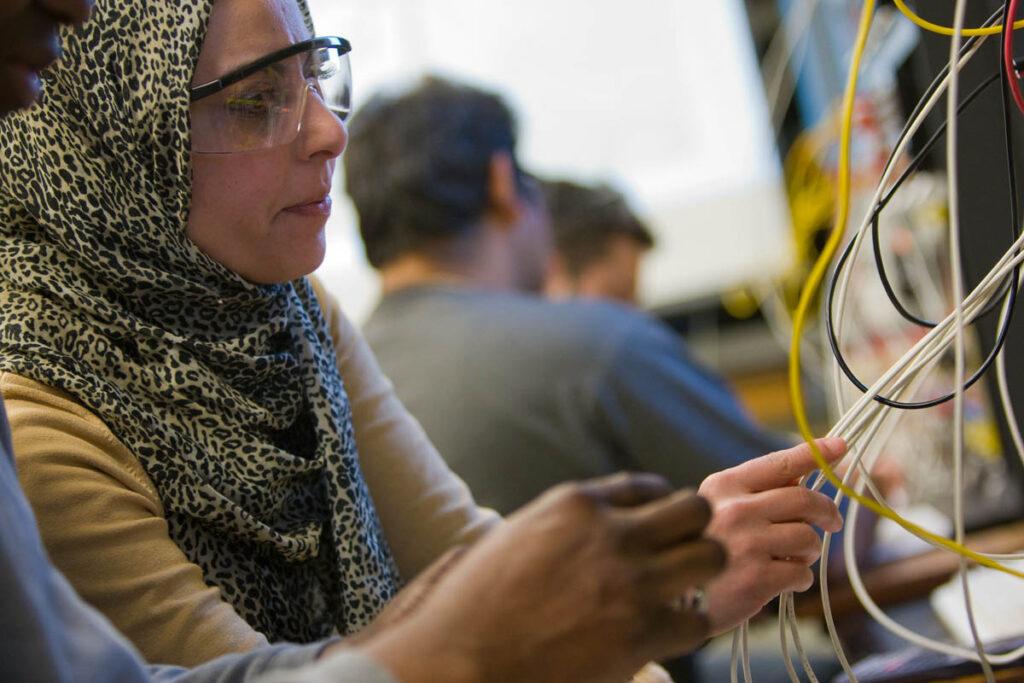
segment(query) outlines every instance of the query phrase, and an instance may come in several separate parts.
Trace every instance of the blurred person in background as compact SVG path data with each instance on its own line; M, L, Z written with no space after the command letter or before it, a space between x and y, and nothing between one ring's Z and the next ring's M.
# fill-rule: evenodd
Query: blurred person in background
M608 299L632 306L637 304L638 273L642 257L654 246L654 238L648 227L633 213L621 192L606 184L588 186L564 180L546 180L541 183L553 230L555 250L545 286L545 294L554 299L573 297Z
M380 272L384 296L364 327L365 336L404 405L417 417L447 462L467 481L480 503L508 513L553 484L627 469L658 472L677 486L697 486L708 474L788 444L754 424L724 382L695 362L673 330L638 310L597 300L552 302L528 294L542 290L552 252L551 231L543 190L520 167L515 155L516 132L513 114L498 96L471 87L431 78L402 93L375 97L353 118L345 164L347 189L355 205L368 259Z
M363 329L365 336L402 402L420 422L447 462L470 486L480 503L508 513L554 484L624 470L645 470L666 476L674 485L696 487L712 473L781 447L783 441L754 424L721 379L696 364L671 328L633 308L599 300L552 302L535 295L542 289L551 252L551 231L543 191L517 162L514 115L493 93L436 78L427 78L412 87L375 96L353 117L344 163L347 190L355 206L368 260L381 274L383 298ZM758 536L747 549L723 540L740 567L752 556L782 558L767 536ZM777 595L783 585L768 578L762 586Z

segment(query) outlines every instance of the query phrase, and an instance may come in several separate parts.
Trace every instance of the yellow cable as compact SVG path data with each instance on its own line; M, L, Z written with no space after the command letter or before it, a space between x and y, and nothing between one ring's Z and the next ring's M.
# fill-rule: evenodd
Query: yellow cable
M806 414L800 379L800 344L808 310L822 282L825 272L843 237L849 213L850 197L850 166L849 158L853 111L859 67L872 19L874 0L865 0L844 96L838 167L839 203L835 226L822 253L814 265L803 290L794 316L789 365L789 384L795 419L802 435L809 445L816 463L831 483L847 496L881 516L892 520L905 529L935 544L974 561L980 565L1001 571L1024 579L1024 573L1011 569L960 544L932 533L895 514L875 501L861 495L842 482L825 459L816 444ZM901 0L894 0L899 5Z
M952 28L943 26L927 21L916 14L901 0L893 0L897 7L904 15L920 27L931 32L947 36L953 36L954 32ZM1003 30L1001 25L982 28L971 28L963 29L961 33L964 36L972 36L993 35L998 34ZM1014 30L1024 28L1024 19L1015 22L1012 26Z

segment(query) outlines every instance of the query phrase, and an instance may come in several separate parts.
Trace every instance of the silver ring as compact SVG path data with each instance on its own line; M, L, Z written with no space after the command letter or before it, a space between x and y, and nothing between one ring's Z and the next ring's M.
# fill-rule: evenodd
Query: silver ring
M693 612L701 614L706 614L708 610L708 597L706 591L700 587L694 587L686 592L683 596L678 597L669 603L669 607L675 611L680 612Z

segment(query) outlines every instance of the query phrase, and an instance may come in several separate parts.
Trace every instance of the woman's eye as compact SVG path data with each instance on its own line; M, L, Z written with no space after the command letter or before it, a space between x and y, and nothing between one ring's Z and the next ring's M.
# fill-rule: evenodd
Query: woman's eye
M252 118L268 116L271 111L274 99L264 92L251 92L237 95L227 98L226 103L228 111L234 116Z

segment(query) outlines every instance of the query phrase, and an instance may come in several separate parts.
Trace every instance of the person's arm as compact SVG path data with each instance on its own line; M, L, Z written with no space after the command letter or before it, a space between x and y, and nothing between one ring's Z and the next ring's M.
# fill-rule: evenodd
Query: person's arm
M417 683L401 681L390 671L360 649L354 649L339 645L325 650L319 661L307 664L299 669L277 664L276 671L260 678L252 683ZM174 683L214 683L203 679L194 680L190 676L182 679L174 679ZM217 683L234 683L234 679L215 679ZM436 671L442 677L428 680L445 680L443 671Z
M697 486L709 474L792 444L760 427L751 419L724 381L691 357L684 344L674 332L657 321L638 318L608 356L595 386L594 405L597 428L605 433L620 453L621 467L659 473L678 486Z
M690 650L707 638L708 616L679 604L676 600L720 571L726 559L721 546L701 535L709 516L708 504L689 492L673 492L667 481L655 475L625 473L601 479L559 485L511 515L505 523L469 548L438 579L415 610L393 626L360 645L405 683L502 683L506 681L622 683L646 661L662 659ZM665 680L656 667L648 667L634 681Z
M500 522L495 512L477 506L464 482L448 468L419 424L400 403L389 380L383 375L369 347L362 336L339 310L336 301L311 279L336 347L339 368L350 401L360 463L385 533L402 576L413 577L452 546L472 543Z
M135 645L149 662L194 666L224 654L247 651L267 644L265 637L251 628L203 579L201 568L190 562L170 537L158 494L139 463L99 419L67 395L30 380L7 374L0 379L0 385L6 400L21 483L34 510L48 554L81 596L108 617Z

